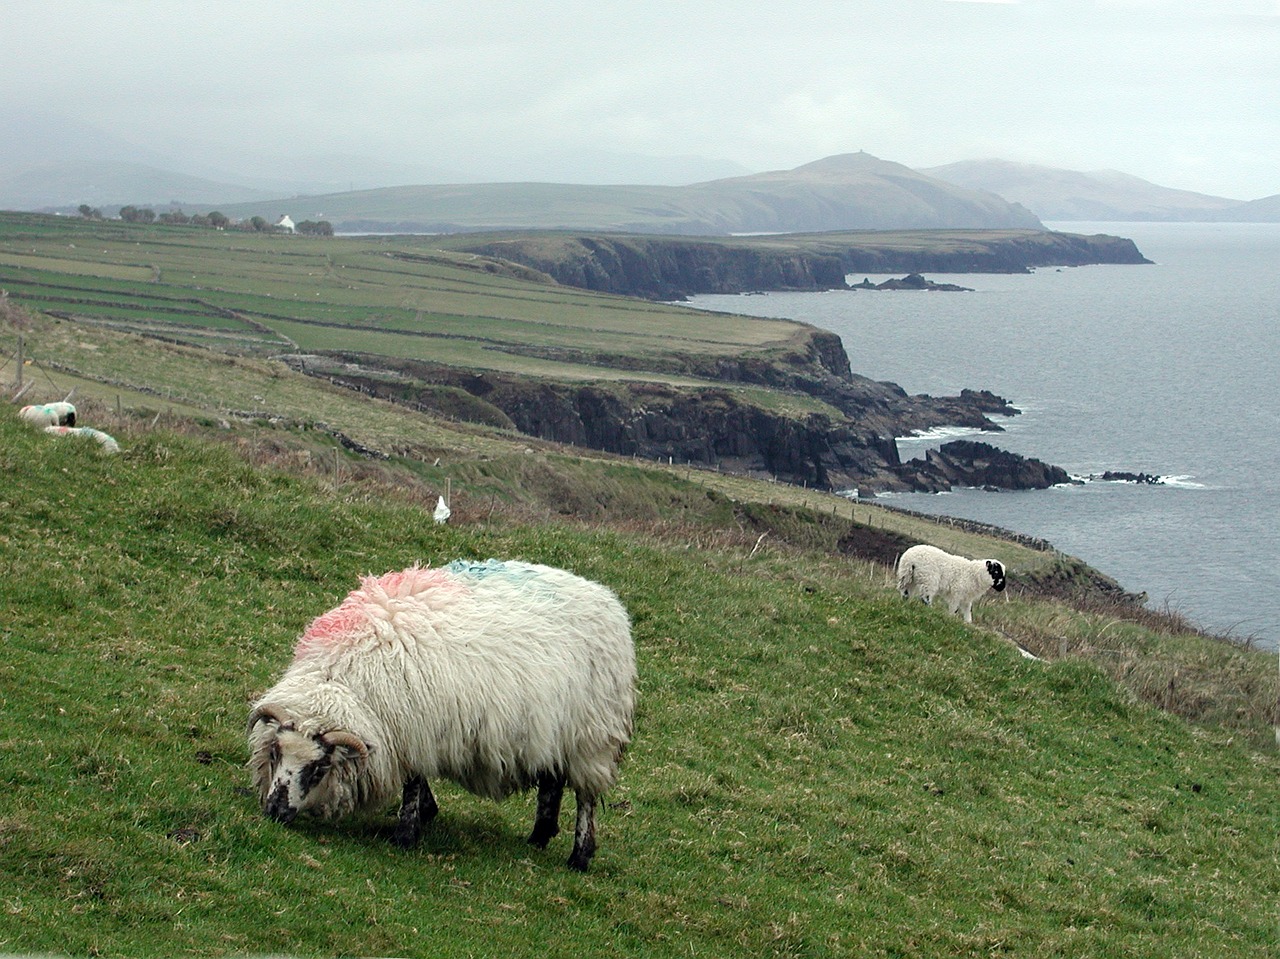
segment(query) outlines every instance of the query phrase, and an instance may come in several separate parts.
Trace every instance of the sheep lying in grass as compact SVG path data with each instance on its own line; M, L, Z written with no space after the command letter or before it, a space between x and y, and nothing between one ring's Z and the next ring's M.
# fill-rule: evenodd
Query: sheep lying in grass
M297 643L293 661L280 681L253 705L249 723L250 764L264 814L287 824L301 811L333 819L361 809L376 810L402 798L395 843L411 849L438 808L427 782L444 776L478 795L498 800L536 785L538 792L536 819L528 842L542 849L557 832L562 793L567 784L577 795L577 821L569 867L585 871L595 850L595 802L614 782L633 724L635 665L628 615L612 591L565 571L532 564L491 560L485 563L456 562L440 569L418 567L367 579L336 608L313 621Z
M62 426L75 427L76 410L73 404L66 402L53 403L23 406L19 411L19 417L37 427Z
M1006 578L1003 565L995 559L969 559L951 554L931 545L917 545L905 550L898 562L898 589L905 598L920 597L929 605L937 597L945 598L950 614L962 613L965 623L972 623L972 604L990 588L998 592L1005 588Z
M96 440L106 453L119 453L119 446L116 440L108 434L99 430L87 427L47 426L44 431L52 435L80 437Z

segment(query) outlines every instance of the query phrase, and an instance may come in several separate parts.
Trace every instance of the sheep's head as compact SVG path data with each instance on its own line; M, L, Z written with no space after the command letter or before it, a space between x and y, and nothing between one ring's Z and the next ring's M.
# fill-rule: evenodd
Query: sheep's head
M986 569L992 580L992 587L996 592L1003 591L1006 585L1006 576L1003 564L996 560L986 560Z
M250 766L264 815L284 823L291 822L301 811L325 818L337 818L351 813L358 804L360 780L366 769L371 746L352 733L342 730L308 733L300 731L294 721L268 707L258 707L249 719Z

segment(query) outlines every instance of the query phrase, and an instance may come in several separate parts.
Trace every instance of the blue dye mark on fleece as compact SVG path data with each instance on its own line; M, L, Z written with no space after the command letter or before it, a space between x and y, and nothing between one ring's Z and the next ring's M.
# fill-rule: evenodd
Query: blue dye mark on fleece
M532 572L526 565L518 563L509 563L505 561L491 558L483 562L456 560L449 563L447 568L451 574L471 577L480 579L497 574L510 576L527 575Z

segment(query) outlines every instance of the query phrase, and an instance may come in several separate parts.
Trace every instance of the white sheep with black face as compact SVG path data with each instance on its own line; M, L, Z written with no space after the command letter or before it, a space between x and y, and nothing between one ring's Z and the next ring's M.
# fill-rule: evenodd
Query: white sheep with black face
M576 792L577 819L570 867L585 871L595 850L595 802L615 781L619 763L632 734L636 664L627 613L611 591L565 571L532 564L491 560L485 563L456 562L436 570L418 567L367 579L341 605L314 620L300 639L286 674L253 705L249 721L250 766L264 814L286 824L303 812L330 819L402 802L394 842L407 848L419 842L422 828L438 811L428 780L442 776L479 795L494 799L537 786L537 815L529 842L543 849L557 832L561 798L566 784Z
M72 403L63 401L50 403L23 406L19 411L19 417L27 422L39 427L60 426L74 427L76 422L76 408Z
M950 614L960 613L967 624L972 622L972 604L990 589L1000 592L1006 587L1006 574L1003 564L993 559L971 559L951 554L934 546L922 544L908 548L899 559L897 585L904 598L919 597L930 605L936 597L942 597L947 603Z

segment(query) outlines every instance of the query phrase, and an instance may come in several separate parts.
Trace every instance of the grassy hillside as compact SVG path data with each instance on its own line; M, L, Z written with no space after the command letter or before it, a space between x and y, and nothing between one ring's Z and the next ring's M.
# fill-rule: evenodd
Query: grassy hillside
M286 211L295 219L328 219L342 230L433 231L533 229L614 230L633 232L708 236L766 231L783 233L856 229L968 228L1041 227L1034 215L993 195L934 180L904 166L861 153L835 156L791 170L734 177L685 186L599 185L511 183L415 185L223 206L222 211L238 219L259 215L273 220Z
M731 501L691 478L586 460L585 489L648 490L648 502L688 505L655 521L560 520L464 494L449 526L429 521L431 498L407 499L371 473L296 479L217 446L136 420L112 423L126 450L109 458L91 444L54 440L0 416L0 698L6 723L0 749L0 952L111 955L753 955L1272 956L1276 939L1277 756L1218 726L1194 726L1139 701L1084 658L1030 662L998 633L1069 610L1022 601L981 605L975 628L894 595L880 566L797 545L800 535L745 536L724 513L719 533L693 505L698 498L723 511ZM371 571L495 555L562 565L614 587L632 614L641 672L636 741L601 818L601 850L588 875L569 874L564 835L543 854L523 844L533 810L529 797L494 806L442 785L442 815L413 854L390 848L388 817L282 827L258 815L243 766L246 704L283 669L299 631ZM1096 645L1129 626L1080 617ZM493 455L460 454L500 478L517 467ZM790 521L821 527L813 501ZM557 470L524 465L529 486Z

